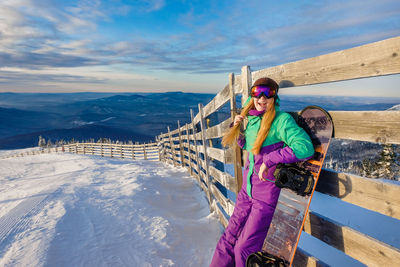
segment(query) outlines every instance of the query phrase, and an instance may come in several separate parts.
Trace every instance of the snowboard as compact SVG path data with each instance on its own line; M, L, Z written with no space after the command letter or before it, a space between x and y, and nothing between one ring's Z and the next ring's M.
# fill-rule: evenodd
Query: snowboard
M310 194L302 196L291 190L286 188L282 188L278 202L270 227L263 245L262 252L276 257L287 266L291 266L293 262L294 257L310 204L321 170L333 133L333 124L330 115L323 108L316 106L308 106L302 110L296 120L298 124L307 132L311 139L314 146L315 152L312 158L306 161L295 163L299 168L303 169L312 175L314 183Z

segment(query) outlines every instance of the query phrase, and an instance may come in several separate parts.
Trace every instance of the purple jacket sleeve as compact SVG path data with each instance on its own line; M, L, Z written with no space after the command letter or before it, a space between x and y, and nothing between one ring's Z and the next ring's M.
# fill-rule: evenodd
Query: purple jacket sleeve
M266 154L263 155L263 161L268 168L279 163L292 163L300 161L306 160L312 157L311 155L310 157L303 159L298 159L291 148L287 146L281 149L279 149L270 153Z
M245 137L242 133L241 133L238 138L237 143L239 147L243 149L244 146L246 142Z

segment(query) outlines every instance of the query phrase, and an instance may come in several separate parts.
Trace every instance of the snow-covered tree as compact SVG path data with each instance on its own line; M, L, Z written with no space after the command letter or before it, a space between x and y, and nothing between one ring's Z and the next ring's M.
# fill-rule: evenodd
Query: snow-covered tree
M39 136L38 146L41 148L45 147L46 145L46 140L41 136Z
M396 168L398 165L396 158L397 156L394 150L394 146L390 144L384 144L381 152L378 158L373 160L365 159L362 164L363 170L363 175L367 177L374 178L381 178L394 179L396 174Z
M48 147L52 147L53 144L50 139L48 139L46 147L47 146Z

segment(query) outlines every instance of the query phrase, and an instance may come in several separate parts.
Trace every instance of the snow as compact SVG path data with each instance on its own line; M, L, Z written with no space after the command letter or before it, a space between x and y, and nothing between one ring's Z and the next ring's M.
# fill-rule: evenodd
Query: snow
M52 153L13 158L0 159L0 266L208 266L221 231L220 225L214 214L210 214L207 201L204 194L197 185L195 180L187 174L186 169L174 168L161 162L135 161L70 154ZM1 152L0 157L4 156L7 152Z
M0 266L209 266L214 248L223 230L215 214L210 214L205 195L198 186L196 180L188 176L186 169L176 167L159 162L125 160L72 154L52 153L13 158L0 159ZM315 191L310 209L321 216L397 248L400 248L400 236L392 233L397 233L400 226L399 220L351 204ZM298 246L331 266L365 266L342 252L303 232ZM0 158L15 153L27 152L33 149L0 151ZM381 180L385 182L395 183L393 181Z
M397 105L396 105L386 110L391 111L400 110L400 104L399 104Z

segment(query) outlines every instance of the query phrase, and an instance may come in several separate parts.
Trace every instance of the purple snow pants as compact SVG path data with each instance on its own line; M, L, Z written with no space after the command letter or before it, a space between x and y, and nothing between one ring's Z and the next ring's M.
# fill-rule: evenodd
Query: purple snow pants
M276 204L271 205L265 202L251 198L247 195L245 185L238 195L234 211L225 230L218 243L210 266L213 267L221 267L230 266L243 267L245 266L247 257L252 253L261 250L265 238L275 210Z

